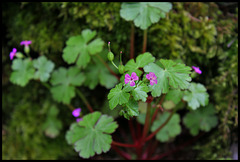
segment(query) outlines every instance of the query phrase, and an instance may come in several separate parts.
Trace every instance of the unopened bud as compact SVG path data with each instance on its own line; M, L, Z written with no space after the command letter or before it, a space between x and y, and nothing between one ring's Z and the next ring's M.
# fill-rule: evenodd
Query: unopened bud
M119 65L118 70L119 68L119 73L122 74L125 72L125 68L124 65Z
M114 59L114 54L112 52L108 52L108 56L107 56L109 61L113 61Z

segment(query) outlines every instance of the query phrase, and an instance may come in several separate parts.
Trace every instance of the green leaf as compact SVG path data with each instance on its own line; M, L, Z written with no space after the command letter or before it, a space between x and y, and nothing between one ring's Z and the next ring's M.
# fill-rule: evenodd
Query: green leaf
M168 2L138 2L134 3L122 3L121 9L120 12L121 17L128 21L134 21L135 26L139 27L143 30L148 28L152 23L155 23L159 21L161 17L162 18L165 18L166 13L170 11L172 8L172 4Z
M121 105L127 103L129 99L130 95L130 93L128 93L127 89L122 89L123 85L124 84L120 83L116 85L115 88L111 89L109 94L108 95L109 102L109 106L111 110L113 109L119 104Z
M50 74L54 68L54 63L52 61L46 60L48 59L44 56L40 56L39 58L33 61L33 66L38 70L35 73L35 79L39 79L43 82L49 81L47 80L50 78Z
M56 101L64 103L69 104L71 100L75 95L75 86L79 86L82 85L85 79L85 78L84 74L80 72L80 70L76 67L71 67L68 69L61 67L59 69L54 71L52 75L52 77L50 81L53 86L52 86L50 90L53 96L53 97Z
M92 40L95 36L96 35L96 31L91 31L90 29L86 29L84 30L83 30L81 35L70 37L66 43L67 45L63 50L63 59L69 64L75 63L80 67L85 68L90 61L91 59L90 55L94 55L102 51L104 43L100 38L98 38L94 40Z
M141 68L142 68L148 64L153 62L155 61L155 57L152 56L151 53L147 52L146 53L138 55L136 59L136 63L134 60L134 59L129 60L126 64L125 67L125 71L131 75L132 72L135 72L139 77L142 73L142 71L138 69Z
M136 101L141 100L145 102L146 101L148 96L147 94L148 90L148 86L144 83L141 81L137 84L137 86L132 92L132 94L134 98Z
M121 110L119 114L123 116L127 119L128 119L129 121L130 117L137 116L139 115L138 106L138 102L131 98L127 104L126 103L126 107L125 107Z
M196 136L199 132L201 130L207 132L209 131L217 125L218 121L217 116L214 114L216 113L215 109L212 104L208 104L210 105L203 107L198 108L200 109L194 110L188 113L184 116L183 121L184 125L189 129L190 129L190 133L194 136Z
M209 100L209 96L207 92L206 93L206 88L201 84L200 83L196 83L192 82L189 88L189 91L185 91L184 93L183 100L187 101L188 102L188 106L194 110L198 108L199 107L201 106L199 105L206 106L208 104Z
M79 152L79 156L83 158L88 158L93 156L96 154L101 154L102 152L106 153L110 149L112 141L112 138L110 134L114 132L118 126L118 124L117 123L113 121L113 118L106 115L101 115L101 113L99 112L94 112L92 113L84 116L82 121L78 123L73 123L70 128L70 129L66 134L66 139L69 145L70 144L74 144L74 148L76 152Z
M169 121L156 135L156 137L159 141L164 142L168 141L170 139L175 137L181 133L180 118L181 117L177 114L174 114ZM153 132L158 128L166 121L170 114L170 113L166 111L158 117L154 122L151 128L152 133Z
M165 100L172 101L173 101L173 102L175 105L179 103L181 100L183 96L183 91L182 91L178 89L170 89L168 93L166 94L165 99Z
M49 110L47 116L47 118L42 127L45 133L45 135L51 138L54 138L59 135L60 131L62 127L62 123L61 120L58 119L57 116L59 112L59 110L55 107L57 106L52 106Z
M154 63L151 63L145 66L144 69L145 72L154 72L157 77L158 83L153 85L154 86L149 85L149 90L152 91L151 93L153 97L157 97L161 95L163 93L168 93L169 89L170 86L175 89L188 89L188 88L190 85L191 78L189 75L191 72L191 68L187 66L184 65L186 64L177 63L171 60L168 60L160 59L160 61L156 63L163 65L162 66L162 67Z
M35 69L34 69L32 61L29 59L14 59L13 61L12 68L13 72L11 73L10 80L11 82L20 86L24 87L29 81L30 80L34 78L34 75Z

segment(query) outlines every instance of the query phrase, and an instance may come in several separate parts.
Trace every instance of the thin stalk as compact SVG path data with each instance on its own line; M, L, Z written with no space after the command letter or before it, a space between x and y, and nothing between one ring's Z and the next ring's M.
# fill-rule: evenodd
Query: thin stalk
M127 154L129 153L124 152L115 146L113 145L110 147L113 149L121 156L125 159L127 160L131 160L131 155Z
M165 125L169 122L176 110L174 112L173 110L165 122L157 129L153 132L144 140L145 142L149 140L155 136Z
M47 83L45 82L41 82L43 86L44 85L46 88L50 89L51 86Z
M147 134L149 129L150 119L151 105L151 103L148 103L147 108L147 110L145 122L143 131L142 138L143 140L145 138Z
M146 52L147 42L147 29L144 30L143 39L143 46L142 53L145 53Z
M135 28L133 23L131 23L131 40L130 44L131 42L130 47L130 59L134 58L134 36Z
M156 117L159 109L157 107L152 117L150 125L151 124L152 124Z
M120 79L120 78L108 65L102 58L100 55L96 54L96 55L98 58L104 65L109 71L112 75L114 75L119 81ZM114 65L116 66L115 63ZM118 68L117 67L117 69L118 69Z
M113 140L111 144L114 145L124 147L138 147L138 144L127 144L114 141Z
M80 90L76 89L76 91L78 95L82 100L87 107L91 113L94 112L94 111L86 98Z
M128 122L131 134L135 144L136 141L136 139L135 128L134 130L132 119L131 119L129 120L128 121Z
M111 62L116 69L118 69L118 68L114 62L112 60Z

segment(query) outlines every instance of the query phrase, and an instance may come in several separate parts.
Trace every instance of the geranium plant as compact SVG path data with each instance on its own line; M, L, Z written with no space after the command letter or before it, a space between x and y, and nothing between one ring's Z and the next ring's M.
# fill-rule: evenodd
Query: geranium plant
M126 21L133 21L135 26L144 30L143 39L143 49L141 54L134 58L134 30L132 30L131 41L130 60L124 64L122 60L123 53L121 51L119 65L114 64L114 53L111 49L111 43L107 41L105 42L97 36L97 32L89 29L83 30L80 35L70 37L66 42L66 46L63 50L62 58L69 66L56 68L54 62L43 56L33 59L31 58L30 47L31 41L24 41L20 43L24 46L24 53L18 53L15 47L10 54L10 59L13 60L12 67L13 71L10 78L11 82L24 87L32 79L38 81L48 88L54 100L62 103L69 107L75 119L66 133L66 137L67 143L72 145L75 151L83 158L90 158L97 154L106 153L112 148L121 156L126 159L161 159L164 155L154 156L156 145L152 143L154 137L161 142L166 142L174 139L177 135L181 134L181 120L189 130L191 135L196 136L200 130L204 131L208 131L217 125L217 120L213 105L208 105L209 101L209 96L203 84L192 82L193 74L200 76L202 72L199 68L191 65L188 66L181 62L173 60L155 58L151 53L146 51L147 47L147 28L152 24L166 17L167 13L171 10L173 4L166 2L138 2L134 3L123 3L120 14ZM93 90L98 84L110 90L107 96L109 108L109 112L119 107L119 115L128 121L133 141L131 144L124 142L116 141L112 135L120 126L127 127L116 122L112 116L104 114L98 110L97 112L81 91L81 86L85 86ZM62 126L56 118L57 111L55 106L47 119L44 129L47 129L52 138L57 136ZM76 108L71 105L71 101L77 94L85 105L78 105L81 107ZM183 118L178 114L178 110L186 108L190 111ZM123 147L132 148L136 155L130 154L118 148ZM89 114L82 114L83 107L89 109ZM50 126L47 124L52 121L56 123ZM104 45L108 46L108 51L104 49Z

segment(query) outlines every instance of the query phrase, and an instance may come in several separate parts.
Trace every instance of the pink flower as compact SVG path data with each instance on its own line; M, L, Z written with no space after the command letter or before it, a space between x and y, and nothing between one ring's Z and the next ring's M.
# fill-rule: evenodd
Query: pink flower
M76 121L78 122L84 120L81 118L77 118Z
M126 84L130 83L130 86L135 86L135 81L139 79L136 73L134 72L132 72L131 76L128 74L125 75L125 81L124 79L125 83Z
M27 46L31 44L32 42L33 41L29 41L25 40L26 41L22 41L20 44L20 45L24 45Z
M82 108L76 108L76 109L72 111L72 115L75 117L78 117L80 115L81 109Z
M196 73L201 74L202 72L199 68L199 67L192 66L192 67Z
M154 85L154 83L157 84L157 76L152 72L148 72L150 73L146 75L146 77L149 81L150 79L150 85Z
M12 52L11 50L9 57L10 55L10 60L12 60L16 54L17 50L16 48L13 48Z

